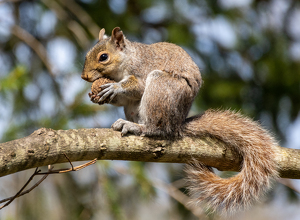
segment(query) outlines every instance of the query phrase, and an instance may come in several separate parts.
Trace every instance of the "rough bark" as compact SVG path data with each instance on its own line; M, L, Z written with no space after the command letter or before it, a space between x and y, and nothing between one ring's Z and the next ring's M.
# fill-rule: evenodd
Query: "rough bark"
M189 163L193 158L220 170L238 171L241 165L242 158L222 142L209 138L185 138L174 141L135 136L131 136L121 137L120 132L116 132L109 129L89 129L67 130L56 130L41 128L30 135L23 138L0 144L0 176L11 174L20 171L31 168L66 162L65 153L71 161L77 161L90 160L97 158L100 160L124 160L133 161L156 162ZM300 150L284 148L278 146L278 155L276 159L278 163L281 177L288 178L300 179Z

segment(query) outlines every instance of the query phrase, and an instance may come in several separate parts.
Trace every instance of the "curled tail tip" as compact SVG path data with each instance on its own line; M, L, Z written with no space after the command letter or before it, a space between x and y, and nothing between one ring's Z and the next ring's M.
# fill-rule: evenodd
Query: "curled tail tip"
M271 188L269 183L271 178L269 176L265 176L261 183L253 178L251 179L252 183L245 181L245 173L242 172L235 176L227 179L223 179L214 174L211 167L209 167L200 162L195 162L186 165L185 171L187 174L187 180L189 193L191 197L191 204L198 206L199 205L206 208L208 212L215 212L227 216L229 216L248 208L255 202L259 201L261 195Z

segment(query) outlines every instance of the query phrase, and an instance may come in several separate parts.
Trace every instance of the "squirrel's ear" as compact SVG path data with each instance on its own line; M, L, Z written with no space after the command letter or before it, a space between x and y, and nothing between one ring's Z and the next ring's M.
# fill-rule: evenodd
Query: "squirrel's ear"
M118 48L122 50L124 48L125 44L124 36L122 31L121 31L119 27L115 27L112 32L111 40L116 46Z
M102 28L99 33L99 41L103 40L104 38L105 30L106 29Z

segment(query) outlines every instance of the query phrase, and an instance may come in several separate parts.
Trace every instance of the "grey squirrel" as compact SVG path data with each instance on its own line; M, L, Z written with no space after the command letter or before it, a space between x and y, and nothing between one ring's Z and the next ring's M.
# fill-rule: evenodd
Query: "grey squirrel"
M200 115L189 118L187 116L193 101L201 86L202 80L199 69L190 56L179 46L169 43L162 42L149 45L129 41L118 26L113 29L111 37L106 37L104 28L100 30L98 43L87 53L81 78L91 83L100 78L107 78L116 82L105 84L101 86L102 91L98 94L100 103L107 99L108 103L118 106L124 106L125 115L127 120L118 119L111 127L122 134L132 133L136 135L157 136L168 139L174 139L186 136L198 137L207 136L216 138L235 149L243 158L241 172L235 176L227 179L223 179L214 174L211 168L201 163L193 163L187 167L186 171L190 185L189 190L195 204L203 201L213 211L228 213L247 207L253 202L259 199L260 195L270 188L270 181L278 176L276 164L274 160L276 153L275 147L276 143L272 136L257 123L237 113L225 111L208 110Z

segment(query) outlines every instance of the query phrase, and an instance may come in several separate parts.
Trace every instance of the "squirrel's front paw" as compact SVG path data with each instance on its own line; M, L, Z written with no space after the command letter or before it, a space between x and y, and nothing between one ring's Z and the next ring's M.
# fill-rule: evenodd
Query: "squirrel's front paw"
M97 96L102 97L99 100L99 102L103 101L108 98L111 102L115 97L118 94L122 91L121 85L118 83L107 83L109 84L105 84L101 86L100 86L102 90Z
M137 135L141 135L142 133L142 126L144 125L141 125L128 121L122 119L118 119L117 121L112 124L111 128L116 131L121 131L121 135L123 136L127 134L127 133L131 133Z
M94 103L99 103L99 101L100 97L95 94L91 93L88 93L89 96L91 101Z

